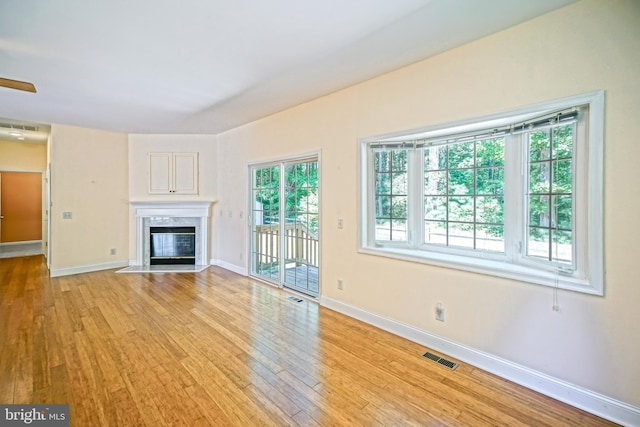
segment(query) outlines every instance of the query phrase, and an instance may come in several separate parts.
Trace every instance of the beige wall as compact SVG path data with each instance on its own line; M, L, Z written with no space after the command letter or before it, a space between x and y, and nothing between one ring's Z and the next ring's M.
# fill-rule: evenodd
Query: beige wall
M133 134L128 136L129 142L129 196L131 201L176 201L181 200L196 201L214 201L217 197L217 159L216 136L212 135L152 135ZM197 195L178 195L174 194L168 195L148 194L148 160L147 155L151 152L197 152L199 163L199 191ZM131 261L135 259L135 211L130 209L130 235L129 252ZM209 254L210 258L215 258L215 245L210 244ZM210 239L216 237L211 233ZM213 230L210 222L209 230Z
M128 260L128 135L117 133L54 124L51 129L50 148L51 176L51 269L53 274L62 269L105 265ZM72 219L63 219L63 212L72 212ZM109 255L112 248L116 249L116 255Z
M640 110L640 2L585 0L512 28L413 65L228 132L218 136L218 209L235 212L246 210L247 163L316 150L322 151L322 295L329 297L511 361L568 382L640 407L640 289L637 270L638 257L640 196L637 167L640 151L637 139ZM363 137L468 118L601 89L606 90L605 133L605 297L599 297L566 291L559 291L560 312L552 311L552 288L357 253L357 139ZM215 224L219 259L242 268L247 266L238 255L247 249L247 227L244 219L223 215ZM437 301L443 303L448 317L445 323L434 321L433 309ZM337 217L344 218L344 229L336 229ZM344 291L335 288L338 278L344 280Z
M45 171L47 163L47 148L46 144L39 144L23 143L11 141L0 140L0 170L27 171Z

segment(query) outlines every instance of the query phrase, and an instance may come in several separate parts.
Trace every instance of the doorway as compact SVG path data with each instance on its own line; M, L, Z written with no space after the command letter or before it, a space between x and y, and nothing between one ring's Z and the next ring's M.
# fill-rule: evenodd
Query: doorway
M36 172L0 172L0 240L1 254L7 255L14 254L38 254L42 253L41 241L43 224L42 219L42 173Z
M319 233L320 220L319 215L319 163L317 157L278 162L274 164L250 166L251 194L251 275L264 279L280 286L300 292L316 298L319 293L320 244Z

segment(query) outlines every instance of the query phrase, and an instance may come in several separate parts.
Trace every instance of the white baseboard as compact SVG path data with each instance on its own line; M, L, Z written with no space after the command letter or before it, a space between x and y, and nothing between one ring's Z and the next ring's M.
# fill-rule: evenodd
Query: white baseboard
M50 269L50 277L57 277L77 274L97 271L111 269L116 268L120 268L129 266L129 260L122 261L117 261L106 263L97 264L81 266L58 269Z
M0 242L0 246L8 246L21 245L38 244L42 244L42 240L34 240L30 241L26 241L10 242Z
M601 417L625 426L640 426L640 408L625 403L558 379L498 357L446 339L395 320L378 315L328 297L323 296L319 299L321 305L412 341L499 376L558 400Z
M248 271L246 267L241 267L221 260L215 259L211 259L210 264L215 266L219 266L226 269L236 273L244 276L248 276Z

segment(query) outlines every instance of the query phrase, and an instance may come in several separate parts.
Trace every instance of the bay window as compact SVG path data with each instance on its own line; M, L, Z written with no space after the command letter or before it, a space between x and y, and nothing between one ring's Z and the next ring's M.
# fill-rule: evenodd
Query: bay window
M450 267L595 294L603 295L602 214L603 91L522 108L482 118L361 140L360 252Z

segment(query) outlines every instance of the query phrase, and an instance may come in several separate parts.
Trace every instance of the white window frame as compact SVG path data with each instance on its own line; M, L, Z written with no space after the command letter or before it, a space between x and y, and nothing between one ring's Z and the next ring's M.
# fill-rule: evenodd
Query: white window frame
M358 248L359 253L388 257L456 269L602 296L604 291L603 216L604 91L598 91L518 108L490 115L388 134L366 137L359 140L359 159L358 182L360 194L358 206L359 223ZM375 242L374 170L371 146L382 143L410 141L475 132L527 120L560 110L588 104L588 118L579 122L574 151L574 206L572 218L575 222L574 269L555 268L550 262L539 262L523 255L525 251L526 220L523 206L512 206L511 212L521 212L517 217L504 215L505 237L509 230L510 242L505 241L505 253L492 253L421 244L424 234L422 183L409 177L409 205L408 242ZM509 174L517 173L527 176L521 149L513 149L515 136L508 136L505 142L505 204L523 204L526 193L522 180L515 182L506 179ZM409 170L416 168L419 156L409 156ZM513 241L516 234L522 243L519 251ZM519 195L507 199L507 193ZM507 168L519 169L507 172Z

